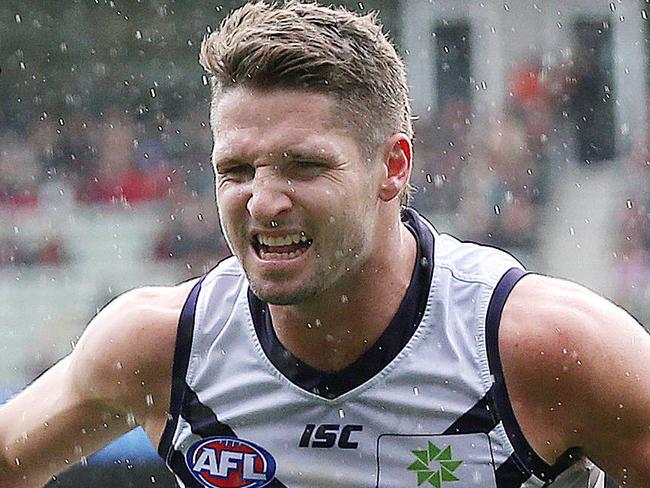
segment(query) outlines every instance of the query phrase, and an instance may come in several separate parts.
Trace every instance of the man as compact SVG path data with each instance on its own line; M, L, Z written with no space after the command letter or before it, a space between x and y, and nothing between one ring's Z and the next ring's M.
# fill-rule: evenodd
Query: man
M650 338L623 310L575 284L526 273L514 259L502 252L440 235L412 209L402 208L411 169L411 120L403 64L372 17L359 17L344 10L291 2L282 7L254 2L232 13L202 45L201 61L212 76L213 103L211 111L217 196L222 226L233 254L204 277L170 288L142 288L117 298L93 319L75 350L0 410L1 487L39 487L58 471L140 424L175 474L184 487L443 487L603 487L604 475L592 462L628 486L650 486Z

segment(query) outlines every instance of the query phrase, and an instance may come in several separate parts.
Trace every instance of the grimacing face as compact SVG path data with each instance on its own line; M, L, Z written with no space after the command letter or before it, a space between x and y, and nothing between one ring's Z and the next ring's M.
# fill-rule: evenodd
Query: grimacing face
M298 90L260 91L239 87L226 91L213 108L212 116L214 133L213 161L216 173L217 198L222 228L232 252L241 262L254 292L262 300L275 305L299 304L327 293L338 293L352 283L373 252L381 252L376 233L378 206L377 190L381 184L382 164L367 163L358 142L342 124L336 124L337 111L335 100L327 95Z

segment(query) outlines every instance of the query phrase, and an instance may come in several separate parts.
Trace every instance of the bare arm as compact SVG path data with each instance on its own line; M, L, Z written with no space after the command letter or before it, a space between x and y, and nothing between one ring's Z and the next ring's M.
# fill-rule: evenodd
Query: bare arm
M136 290L119 297L93 319L74 351L0 409L0 488L41 487L56 473L97 450L137 425L142 425L155 442L160 435L169 402L171 371L177 321L183 301L189 289L187 284L174 288L157 288Z
M568 448L577 447L611 476L627 486L650 487L650 335L625 311L595 294L575 284L540 276L531 275L523 278L513 291L504 310L499 341L506 382L516 416L528 440L541 457L551 464Z

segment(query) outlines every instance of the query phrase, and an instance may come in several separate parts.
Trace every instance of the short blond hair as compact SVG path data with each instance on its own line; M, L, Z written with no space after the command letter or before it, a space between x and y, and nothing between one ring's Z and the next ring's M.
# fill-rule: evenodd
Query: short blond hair
M403 131L411 140L413 135L410 105L404 64L378 22L376 14L358 15L343 8L327 7L316 4L290 0L280 5L276 2L259 1L246 4L230 13L222 22L219 29L205 38L201 47L200 61L211 77L213 104L218 100L220 94L229 87L244 86L262 90L285 89L302 89L333 95L339 107L347 113L350 125L357 131L368 157L374 155L379 145L392 134Z

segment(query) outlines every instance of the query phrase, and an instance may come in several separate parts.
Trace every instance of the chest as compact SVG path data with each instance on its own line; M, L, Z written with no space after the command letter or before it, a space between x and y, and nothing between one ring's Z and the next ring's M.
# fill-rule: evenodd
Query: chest
M354 487L437 486L461 480L456 486L495 487L496 468L509 456L498 435L499 427L490 410L490 399L470 361L445 357L442 351L437 352L438 363L430 359L438 348L434 343L429 350L410 350L366 384L333 400L328 400L296 386L252 351L239 350L233 345L224 355L220 367L201 371L192 387L200 404L190 408L202 414L181 420L174 444L183 454L190 472L206 486L238 486L262 487L272 479L291 487ZM230 353L237 355L236 368L231 369L227 357ZM198 436L196 425L202 426Z

